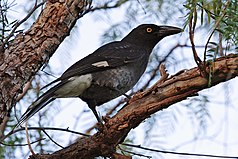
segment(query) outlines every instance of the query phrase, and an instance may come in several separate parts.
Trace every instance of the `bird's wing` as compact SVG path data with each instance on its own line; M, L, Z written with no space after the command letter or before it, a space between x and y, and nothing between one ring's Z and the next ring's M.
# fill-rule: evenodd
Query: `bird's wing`
M91 54L80 60L67 69L62 75L62 76L50 83L45 86L44 88L49 86L50 85L59 81L65 80L70 78L70 77L83 75L85 74L102 71L105 70L117 67L130 63L136 63L138 62L146 56L145 49L142 48L131 44L119 41L117 41L105 45L101 47Z

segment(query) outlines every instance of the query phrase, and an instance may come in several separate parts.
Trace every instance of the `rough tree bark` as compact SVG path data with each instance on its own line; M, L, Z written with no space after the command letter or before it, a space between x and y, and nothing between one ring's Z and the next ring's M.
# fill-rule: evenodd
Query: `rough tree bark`
M22 92L24 86L36 73L40 69L42 65L46 64L50 58L56 50L60 44L70 33L70 31L75 24L78 18L86 13L89 5L86 0L48 0L46 3L44 8L40 15L34 24L25 32L17 35L15 38L4 51L1 52L0 67L0 125L4 118L10 113L11 109L16 103L17 96Z
M238 54L231 54L231 55L217 59L216 62L208 63L206 65L206 72L212 69L212 80L209 82L207 77L202 77L199 68L195 68L185 71L182 73L160 81L154 86L150 89L144 92L135 94L131 100L113 117L105 120L105 124L101 131L88 138L83 138L79 140L75 143L64 149L57 151L52 154L44 155L40 155L34 156L40 159L58 159L62 158L66 159L87 158L92 158L97 156L112 157L116 158L115 150L117 145L121 143L130 131L132 129L136 127L143 121L151 115L156 112L172 105L173 104L195 95L200 91L206 88L214 86L222 82L230 80L238 75Z

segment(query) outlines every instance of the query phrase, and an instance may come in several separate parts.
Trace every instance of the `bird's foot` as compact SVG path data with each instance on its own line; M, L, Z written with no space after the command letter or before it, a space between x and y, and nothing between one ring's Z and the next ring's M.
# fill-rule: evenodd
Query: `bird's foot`
M96 125L96 129L100 132L103 132L104 124L102 122L98 122Z
M102 130L105 129L105 123L107 123L107 122L110 118L108 115L106 116L102 116L102 120L101 118L99 122L98 120L98 122L95 127L96 127L96 129L100 132L104 131ZM104 121L104 125L103 123Z

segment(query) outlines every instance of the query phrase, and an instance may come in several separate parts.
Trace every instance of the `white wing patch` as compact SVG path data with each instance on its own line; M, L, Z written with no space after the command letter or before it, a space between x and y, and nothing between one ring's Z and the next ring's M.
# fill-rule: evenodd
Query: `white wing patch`
M94 63L91 65L98 67L108 67L109 65L107 61L100 61L95 63Z

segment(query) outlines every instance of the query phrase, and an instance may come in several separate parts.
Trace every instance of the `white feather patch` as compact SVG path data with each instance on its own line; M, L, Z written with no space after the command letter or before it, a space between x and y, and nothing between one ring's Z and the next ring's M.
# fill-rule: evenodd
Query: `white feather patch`
M61 88L56 91L55 92L56 97L61 98L73 97L77 97L83 93L88 87L90 87L92 80L92 75L90 74L85 74L87 75L75 76L70 78L68 83L67 83L61 87Z
M107 61L100 61L95 63L94 63L91 65L98 67L108 67L109 65Z

